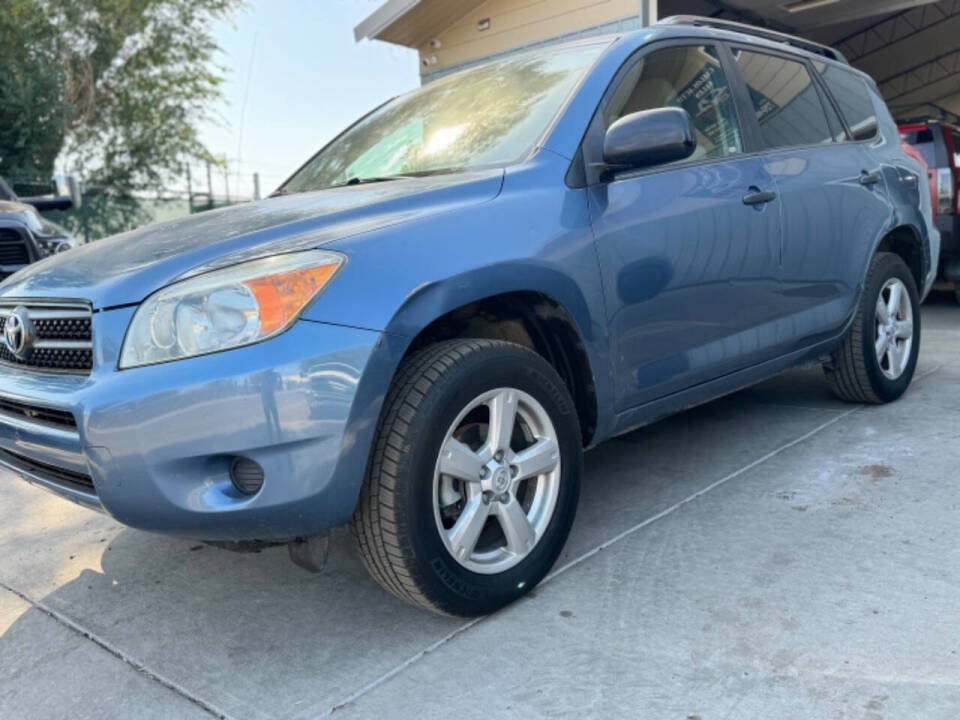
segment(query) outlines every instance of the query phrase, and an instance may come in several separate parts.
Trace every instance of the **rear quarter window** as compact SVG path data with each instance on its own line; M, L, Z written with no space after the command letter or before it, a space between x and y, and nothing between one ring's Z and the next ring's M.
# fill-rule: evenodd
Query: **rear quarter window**
M878 132L878 121L870 92L864 79L855 73L833 65L824 64L817 68L826 85L829 89L856 141L875 139Z

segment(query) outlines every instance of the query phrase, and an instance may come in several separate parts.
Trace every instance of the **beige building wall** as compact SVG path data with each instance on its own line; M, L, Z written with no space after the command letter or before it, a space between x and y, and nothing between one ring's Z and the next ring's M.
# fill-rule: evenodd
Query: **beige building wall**
M641 4L636 0L487 0L419 46L422 74L429 74L491 55L615 21L639 16Z

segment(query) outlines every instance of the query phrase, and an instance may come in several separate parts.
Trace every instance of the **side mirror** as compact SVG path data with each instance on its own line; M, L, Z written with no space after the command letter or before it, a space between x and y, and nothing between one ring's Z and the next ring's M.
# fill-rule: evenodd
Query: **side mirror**
M666 107L633 113L620 118L610 126L605 135L603 146L603 160L612 169L634 169L684 159L691 156L696 148L696 138L692 122L687 112L681 108Z
M60 210L65 211L73 208L73 199L69 196L64 196L48 195L50 196L28 197L19 198L21 202L31 205L38 211Z
M871 118L863 123L852 128L853 137L854 141L871 140L877 136L879 129L879 125L876 118Z
M55 194L21 198L22 202L32 205L39 211L56 210L64 211L80 207L82 199L79 182L74 175L55 176L53 183L56 189Z

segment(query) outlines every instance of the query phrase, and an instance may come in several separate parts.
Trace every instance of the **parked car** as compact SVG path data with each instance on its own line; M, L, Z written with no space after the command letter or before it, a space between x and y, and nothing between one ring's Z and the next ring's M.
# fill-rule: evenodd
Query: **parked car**
M71 249L76 246L76 238L63 227L44 218L39 214L35 205L22 202L6 182L0 176L0 281L31 263L43 258ZM32 199L39 202L37 198Z
M935 169L930 168L922 154L917 148L905 142L901 142L901 146L908 155L918 162L927 178L928 187L931 199L932 215L935 225L936 215L937 193L937 185Z
M503 59L436 80L369 113L310 159L270 199L141 229L46 259L0 285L4 370L0 375L0 464L36 484L137 528L242 547L285 542L302 565L321 564L324 529L350 522L368 571L389 592L422 608L463 617L492 612L526 593L544 577L561 551L577 510L584 448L806 362L822 362L831 388L850 402L885 403L898 399L913 378L920 341L920 303L933 281L939 242L920 166L902 151L896 126L872 81L832 50L791 37L714 21L681 17L623 36L596 38Z
M903 141L913 147L922 155L932 174L936 190L936 225L941 233L942 243L939 265L938 279L953 284L958 302L960 302L960 128L945 122L933 120L923 120L901 123L899 128Z

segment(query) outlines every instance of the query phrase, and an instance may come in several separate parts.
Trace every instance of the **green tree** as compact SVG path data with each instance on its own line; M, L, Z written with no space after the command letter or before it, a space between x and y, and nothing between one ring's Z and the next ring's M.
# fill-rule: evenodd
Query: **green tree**
M71 167L87 180L108 187L113 194L160 187L173 176L181 173L184 161L210 158L197 133L202 121L211 116L221 96L224 69L214 61L218 49L212 33L213 22L226 19L243 4L240 0L0 0L0 174L30 172L48 176L61 153Z
M0 113L0 174L25 173L50 173L62 146L70 112L65 95L67 78L61 57L60 40L42 8L35 0L0 0Z

